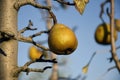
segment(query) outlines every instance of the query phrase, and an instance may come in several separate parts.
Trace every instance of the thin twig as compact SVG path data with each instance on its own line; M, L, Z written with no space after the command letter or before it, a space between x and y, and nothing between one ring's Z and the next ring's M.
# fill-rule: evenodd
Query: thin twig
M114 69L116 69L116 66L111 66L113 67L108 68L106 72L105 72L96 79L99 80L103 80L101 78L105 77L107 74L109 72Z
M48 10L48 11L50 15L53 19L53 23L56 24L57 22L56 16L54 14L51 10Z
M106 52L111 52L111 50L98 50L100 51L95 51L92 55L90 59L86 65L87 66L89 66L93 59L97 53L106 53L104 52L108 53ZM107 59L110 60L111 63L113 61L113 57L111 57ZM120 47L119 45L116 49L116 50L119 49L120 49Z
M45 47L45 46L40 45L42 44L37 43L34 41L31 42L31 43L36 46L46 51L50 51L50 49Z
M21 67L20 70L21 68L21 72L26 72L27 76L30 72L41 72L42 73L46 70L52 68L51 66L47 66L42 69L32 68L25 67L27 68Z
M99 16L102 21L104 21L102 17L102 16L104 12L104 8L105 4L108 4L106 3L110 2L110 0L107 0L101 4L101 11Z
M30 36L29 37L33 38L37 36L39 36L44 33L49 33L49 31L41 31L39 32L34 34Z
M62 4L74 6L76 4L74 3L66 2L63 0L53 0L56 1Z
M48 10L49 13L53 19L54 24L58 23L57 22L56 16L54 14L51 10L51 6L44 6L38 3L34 0L18 0L20 1L16 1L16 3L14 5L15 9L18 10L20 9L18 8L22 8L21 7L26 5L30 5L36 8Z
M35 61L30 61L25 63L24 66L20 67L17 68L16 73L17 74L19 74L21 72L26 72L27 76L29 72L44 72L46 69L51 68L53 68L51 66L47 66L42 69L30 68L28 68L30 65L36 62L44 62L57 63L56 59L48 60L46 60L41 58Z
M29 20L29 22L28 26L24 28L21 30L19 30L19 33L23 33L28 30L33 30L31 31L36 30L38 29L36 28L32 28L30 27L34 25L33 24L31 20Z
M28 68L22 72L26 72L26 76L27 74L28 76L29 72L41 72L42 73L46 70L52 68L51 66L47 66L42 69L38 69Z
M33 30L31 31L36 30L38 29L36 28L31 28L32 25L33 27L33 23L30 19L29 22L28 26L24 28L21 30L19 30L19 33L23 33L28 30Z
M48 60L43 59L39 59L35 61L38 62L48 62L53 63L57 63L56 59Z

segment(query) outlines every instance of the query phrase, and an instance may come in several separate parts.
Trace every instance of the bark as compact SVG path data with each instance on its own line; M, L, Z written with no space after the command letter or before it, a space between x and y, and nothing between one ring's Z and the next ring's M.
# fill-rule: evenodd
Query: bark
M17 80L17 77L14 76L15 69L17 68L17 56L18 44L17 40L13 40L12 38L5 40L4 37L1 37L0 40L0 50L1 48L0 55L0 80ZM17 36L17 12L14 7L14 4L16 0L0 0L0 31L5 33L9 33L11 35ZM3 52L7 55L5 56L4 54L3 56Z

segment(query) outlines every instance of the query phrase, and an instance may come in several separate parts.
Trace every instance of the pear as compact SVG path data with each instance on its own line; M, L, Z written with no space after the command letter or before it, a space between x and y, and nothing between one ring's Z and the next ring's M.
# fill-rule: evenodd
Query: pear
M40 57L44 54L39 50L36 48L38 47L32 46L29 48L29 58L33 61L34 61L38 59L40 59Z
M105 45L111 44L110 34L111 36L110 28L110 24L104 23L103 23L99 25L98 26L95 32L95 39L97 43ZM116 29L114 29L114 38L116 42L118 36L117 33Z
M118 32L120 32L120 19L115 19L115 27Z
M78 42L76 36L72 30L68 27L63 24L58 24L58 23L54 25L50 31L48 38L48 44L51 51L58 55L66 55L70 54L77 48Z

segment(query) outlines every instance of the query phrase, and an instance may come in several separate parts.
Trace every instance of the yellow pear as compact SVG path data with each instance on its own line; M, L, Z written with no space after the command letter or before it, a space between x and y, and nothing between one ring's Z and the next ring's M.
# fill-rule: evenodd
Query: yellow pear
M35 47L36 46L31 46L29 49L29 58L33 61L37 60L38 59L42 56L42 52Z
M63 24L58 24L58 23L54 25L50 31L48 39L48 43L50 50L56 54L61 55L66 55L70 54L77 48L78 42L76 36L72 30L68 27Z
M120 19L115 19L115 27L118 32L120 32Z
M111 34L110 29L110 24L105 23L98 25L98 26L95 33L95 39L97 43L101 44L106 45L111 43L110 34ZM118 36L117 33L116 29L114 29L114 36L116 42Z

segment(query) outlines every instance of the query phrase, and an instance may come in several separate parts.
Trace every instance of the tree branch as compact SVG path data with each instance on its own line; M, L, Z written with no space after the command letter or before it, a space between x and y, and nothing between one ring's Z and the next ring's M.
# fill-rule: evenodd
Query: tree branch
M49 31L41 31L39 32L34 34L29 36L29 37L33 38L37 36L39 36L44 33L49 33Z
M120 62L116 52L116 49L114 35L114 0L107 0L101 4L101 8L100 17L102 20L103 22L104 20L103 21L102 16L104 12L104 5L109 2L110 2L110 10L111 10L109 14L109 8L106 9L107 14L110 19L110 25L111 39L111 51L110 51L112 56L113 57L109 58L111 63L112 59L114 60L117 68L120 73Z
M36 0L20 0L16 1L16 3L14 5L15 9L18 10L19 10L19 8L26 5L30 5L36 8L43 9L49 10L48 11L49 13L53 19L54 24L58 23L57 22L56 16L54 14L51 10L51 6L43 6L40 4L36 2L34 1Z
M33 24L31 20L29 20L29 22L28 26L19 31L18 32L17 36L14 36L13 39L17 40L22 42L31 43L36 46L46 51L51 51L49 49L34 41L33 38L37 36L39 36L43 33L48 33L50 31L41 31L32 35L28 36L30 37L25 37L21 34L28 30L36 30L38 28L32 28L30 27L34 25Z
M74 6L76 4L74 3L66 2L63 0L53 0L56 1L62 4Z
M49 66L47 66L42 69L30 68L27 67L29 66L22 66L24 67L19 67L17 71L16 69L16 72L14 76L18 76L20 72L26 72L26 75L30 74L28 73L31 72L42 72L42 73L46 70L53 67Z
M39 4L36 2L34 1L36 0L17 0L15 4L14 5L15 9L18 10L19 10L20 7L27 5L32 5L34 7L42 9L50 10L52 8L49 6L43 6Z
M42 69L38 69L28 68L25 70L22 71L24 72L28 72L26 74L28 75L29 72L43 72L48 69L53 67L49 66L47 66Z
M30 19L29 22L28 26L24 28L21 30L19 30L19 33L23 33L28 30L37 30L37 28L31 28L33 25L32 21Z
M30 37L25 37L18 33L18 37L14 37L14 39L22 42L31 43L36 46L46 51L50 51L49 48L47 48L36 42Z
M88 68L90 64L97 53L101 53L110 52L113 50L98 50L100 51L95 51L90 58L90 59L86 65L85 64L85 68L87 66ZM111 63L114 59L112 58L114 57L111 57L107 59L110 60ZM119 49L120 49L120 47L119 45L116 49L116 50ZM119 61L120 63L120 60Z
M101 78L102 78L108 74L108 72L109 72L114 69L116 69L116 66L111 66L113 67L108 68L106 72L105 72L97 78L97 80L101 80Z
M56 24L57 22L56 16L54 14L51 10L48 10L48 11L50 15L53 19L53 23Z
M107 0L101 4L101 11L99 16L102 21L104 21L102 17L102 16L104 12L104 8L105 4L108 4L106 3L110 2L110 0Z
M36 62L48 62L53 63L57 63L56 59L48 60L43 59L39 58L41 59L36 60Z
M20 67L18 67L14 75L14 76L18 76L20 72L26 72L27 76L29 72L43 72L47 69L52 68L51 66L47 66L42 69L30 68L28 67L32 64L38 62L44 62L57 63L56 59L48 60L46 60L41 58L35 61L30 61L25 63L24 66Z
M111 33L111 53L112 57L115 62L117 68L120 73L120 62L118 57L116 53L116 49L114 35L114 0L110 0L111 2L110 6L111 10L110 15L110 23L111 29L110 27Z

